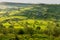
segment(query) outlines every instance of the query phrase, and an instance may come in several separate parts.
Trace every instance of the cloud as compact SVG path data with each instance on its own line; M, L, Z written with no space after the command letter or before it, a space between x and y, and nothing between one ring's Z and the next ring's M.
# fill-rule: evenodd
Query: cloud
M56 4L60 4L60 0L0 0L0 2L15 2L26 3L43 3L52 4L50 3Z

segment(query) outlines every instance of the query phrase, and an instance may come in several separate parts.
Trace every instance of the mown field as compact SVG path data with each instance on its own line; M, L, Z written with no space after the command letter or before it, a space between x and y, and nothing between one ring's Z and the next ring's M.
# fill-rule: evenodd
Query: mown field
M22 7L24 6L20 7L15 8L17 9L11 8L13 9L10 8L0 9L0 40L60 40L60 5L54 5L50 4L52 5L49 5L45 4L47 5L43 4L35 4L37 5L33 5Z

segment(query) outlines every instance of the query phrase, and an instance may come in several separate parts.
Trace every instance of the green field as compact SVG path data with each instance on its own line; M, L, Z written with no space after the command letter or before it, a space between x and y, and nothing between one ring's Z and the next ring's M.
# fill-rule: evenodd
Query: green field
M0 40L60 40L60 5L54 4L56 5L52 4L20 4L16 5L16 3L7 3L9 4L6 3L4 4L0 4L1 8L0 6ZM2 8L3 7L5 8Z

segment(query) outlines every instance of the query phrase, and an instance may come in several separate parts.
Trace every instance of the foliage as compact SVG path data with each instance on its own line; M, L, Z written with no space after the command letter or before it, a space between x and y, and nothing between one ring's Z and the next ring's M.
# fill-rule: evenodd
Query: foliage
M56 5L42 5L42 4L41 5L40 4L39 5L31 5L26 7L19 7L16 9L13 8L13 9L9 9L8 7L7 9L0 9L1 11L0 11L0 40L60 40L60 11L59 11L60 10L60 5L58 5L56 6ZM9 10L8 10L9 9Z

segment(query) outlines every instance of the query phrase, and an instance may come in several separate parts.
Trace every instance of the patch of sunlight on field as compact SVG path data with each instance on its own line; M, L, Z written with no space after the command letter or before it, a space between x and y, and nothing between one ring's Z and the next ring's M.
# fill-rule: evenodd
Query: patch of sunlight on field
M25 11L28 10L32 9L34 7L24 7L26 8L21 8L20 11L15 11L15 10L9 13L11 14L8 15L12 15L17 14L19 13L20 15L20 13Z
M49 23L49 25L52 25L53 26L56 24L53 21L47 21L47 20L34 20L34 19L21 20L21 21L17 22L16 21L10 21L11 24L9 24L7 21L6 23L3 24L4 26L8 28L10 25L13 25L14 28L24 28L26 24L26 22L28 22L28 24L27 24L29 27L33 27L34 24L35 28L38 27L38 26L41 27L42 30L47 30L47 27ZM21 18L17 16L13 16L13 17L8 17L8 19L11 19L11 18L13 19L13 18ZM23 17L21 17L22 18L24 19ZM7 19L7 18L5 20ZM35 22L37 22L35 23ZM37 23L37 24L36 24Z
M29 10L34 7L27 7L25 8L20 9L23 11L25 10Z
M19 11L14 10L9 13L9 15L11 15L16 14L21 12Z
M8 18L17 18L22 19L26 19L28 17L20 16L11 16Z
M47 26L52 25L53 26L56 24L52 21L46 20L36 20L41 28L43 30L47 30ZM39 25L34 25L37 27ZM50 25L48 25L48 24L49 24Z
M28 19L27 21L28 23L33 25L33 23L35 26L36 27L38 27L38 24L40 26L42 30L46 30L48 25L48 21L42 20L38 20ZM35 24L34 24L34 22L37 21L37 26L36 23ZM32 27L32 26L31 25L31 27Z
M19 25L14 25L14 28L18 29L19 28L25 28L23 26Z
M18 18L21 19L26 19L28 17L18 16L12 16L8 17L1 17L0 20L1 21L8 19Z
M41 29L46 30L48 23L47 21L42 20L41 19L40 24Z
M10 25L12 24L9 24L7 21L6 23L3 23L3 27L4 25L7 29Z
M0 18L0 23L3 19L5 18Z
M41 25L43 26L40 26L42 30L47 30L47 26Z
M33 24L35 21L36 20L28 19L27 22Z
M43 25L42 23L41 27L43 30L47 30L47 26L48 27L52 29L55 28L56 25L57 24L52 21L46 21L44 22L43 20Z
M15 22L14 24L14 28L22 28L24 27L19 24Z
M2 14L6 13L6 11L0 11L0 14Z

